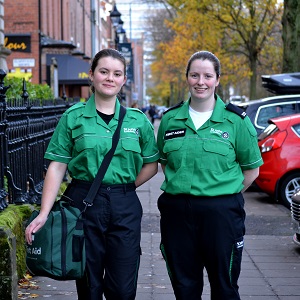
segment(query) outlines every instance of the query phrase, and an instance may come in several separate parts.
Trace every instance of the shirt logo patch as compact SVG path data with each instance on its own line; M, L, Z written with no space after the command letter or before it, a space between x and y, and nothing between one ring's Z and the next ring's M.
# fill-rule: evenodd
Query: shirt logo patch
M139 129L137 128L124 128L124 133L136 133L134 134L139 135Z
M229 137L229 133L228 132L224 132L223 131L222 136L224 139L228 139Z
M186 132L186 129L185 128L183 129L169 130L165 132L165 134L164 139L166 140L185 136Z
M229 138L229 134L228 132L224 132L221 130L216 129L212 128L210 130L211 135L212 134L216 134L220 136L225 139L228 139Z
M210 133L219 135L220 137L223 133L223 131L212 128L210 129Z

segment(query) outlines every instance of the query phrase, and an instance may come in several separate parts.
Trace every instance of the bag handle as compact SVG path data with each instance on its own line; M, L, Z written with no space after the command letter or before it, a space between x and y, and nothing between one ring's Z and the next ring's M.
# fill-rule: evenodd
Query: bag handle
M83 201L86 206L91 206L93 205L93 201L101 185L101 183L112 158L119 140L120 134L121 125L123 121L124 117L126 113L126 108L121 105L120 108L118 124L117 128L112 138L112 147L109 151L105 156L93 182L86 197Z

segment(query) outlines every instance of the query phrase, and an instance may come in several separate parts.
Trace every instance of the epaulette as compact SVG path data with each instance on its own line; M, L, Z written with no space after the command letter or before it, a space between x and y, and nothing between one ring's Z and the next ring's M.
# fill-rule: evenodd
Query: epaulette
M240 108L231 103L229 103L226 105L226 109L238 115L243 119L247 116L246 112L244 111Z
M126 109L130 109L130 110L138 112L143 114L142 110L141 110L138 108L126 107Z
M162 113L165 114L170 111L177 108L182 106L184 102L185 101L181 101L181 102L169 108L164 112Z
M68 112L81 108L86 105L86 102L80 102L76 103L70 107L68 108Z
M86 105L86 102L78 102L76 103L69 108L77 109L82 107Z

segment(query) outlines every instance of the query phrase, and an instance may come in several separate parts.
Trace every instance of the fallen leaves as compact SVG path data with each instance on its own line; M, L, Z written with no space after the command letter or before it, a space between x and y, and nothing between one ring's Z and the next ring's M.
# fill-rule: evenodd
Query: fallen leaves
M18 299L30 299L37 298L40 296L37 294L28 292L28 290L38 290L39 288L39 287L36 282L36 281L33 280L31 275L28 272L24 277L18 281L18 285L19 289L18 294ZM26 290L25 292L21 290Z

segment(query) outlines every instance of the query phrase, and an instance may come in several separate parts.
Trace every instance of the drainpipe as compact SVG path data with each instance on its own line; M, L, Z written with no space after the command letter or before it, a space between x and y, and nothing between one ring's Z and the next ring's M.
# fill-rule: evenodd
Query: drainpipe
M41 67L42 59L41 57L42 55L41 36L41 0L39 0L38 3L38 12L39 16L38 23L39 30L38 31L39 39L38 37L39 43L39 53L38 57L39 61L39 83L42 84L42 65Z
M96 19L96 14L95 1L93 0L91 0L91 5L90 3L91 9L91 47L92 53L91 57L94 57L96 51L95 48L96 34L95 36Z

